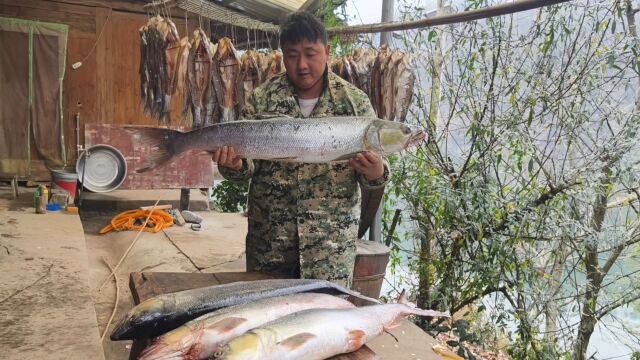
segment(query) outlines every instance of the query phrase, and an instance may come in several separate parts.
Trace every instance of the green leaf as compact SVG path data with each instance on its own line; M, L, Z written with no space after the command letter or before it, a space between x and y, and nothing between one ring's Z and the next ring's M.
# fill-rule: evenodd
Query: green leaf
M532 157L529 161L528 166L528 172L531 173L533 172L534 165L534 161Z
M448 346L455 347L459 346L459 342L454 340L450 340L446 342Z
M438 34L437 33L435 29L431 29L428 34L428 41L431 41L436 38Z

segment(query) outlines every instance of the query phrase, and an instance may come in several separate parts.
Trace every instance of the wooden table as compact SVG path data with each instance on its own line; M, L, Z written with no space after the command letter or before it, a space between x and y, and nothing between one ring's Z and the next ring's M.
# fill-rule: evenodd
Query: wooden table
M278 278L275 274L255 272L190 273L177 273L143 272L141 273L131 273L129 285L135 303L137 304L151 297L165 293L174 292L201 287L224 284L240 281L248 281ZM333 357L332 360L368 360L379 359L384 352L384 358L397 360L410 359L422 360L441 359L431 351L430 346L422 348L424 346L435 343L433 339L407 320L403 320L400 327L393 332L398 341L391 344L384 337L379 337L373 340L369 347L365 346L356 352ZM149 343L150 339L138 339L133 342L129 359L136 359L139 354ZM421 346L422 351L417 351L416 346ZM371 348L375 349L375 353Z

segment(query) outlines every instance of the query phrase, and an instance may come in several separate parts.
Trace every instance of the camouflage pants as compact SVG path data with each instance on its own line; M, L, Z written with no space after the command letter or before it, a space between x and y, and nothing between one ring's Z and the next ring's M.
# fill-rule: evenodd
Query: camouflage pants
M302 241L298 235L288 239L273 239L269 241L264 237L254 236L250 233L247 237L246 247L247 271L264 271L280 273L295 278L325 279L349 288L351 286L356 253L356 247L355 242L357 229L345 233L328 235L324 233L317 233L303 236Z

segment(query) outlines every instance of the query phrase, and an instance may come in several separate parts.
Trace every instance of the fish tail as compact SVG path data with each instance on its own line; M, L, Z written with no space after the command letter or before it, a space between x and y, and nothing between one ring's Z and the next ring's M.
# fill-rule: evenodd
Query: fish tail
M136 143L151 149L151 154L148 159L143 159L142 167L135 170L138 173L147 172L169 162L175 156L180 152L177 149L176 142L182 134L180 131L162 128L130 127L126 127L126 131L132 134L133 138L137 140Z
M427 310L416 308L412 308L410 313L415 315L429 317L450 317L450 313L448 312L443 312L432 310Z
M421 309L416 307L416 305L408 301L408 297L405 289L403 289L397 298L395 303L403 305L406 309L407 314L411 314L420 316L431 317L450 317L449 312L443 312L431 310L427 310Z

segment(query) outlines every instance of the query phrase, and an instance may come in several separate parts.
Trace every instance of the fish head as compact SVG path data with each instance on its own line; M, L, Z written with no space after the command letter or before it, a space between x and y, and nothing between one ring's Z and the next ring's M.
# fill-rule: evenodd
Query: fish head
M162 318L167 312L164 308L172 308L167 306L167 300L159 297L154 297L140 303L130 310L115 328L110 336L111 340L119 340L132 339L135 337L148 337L143 334L154 329L148 329L146 324L154 324L156 320Z
M425 129L419 127L391 121L376 119L371 124L367 132L365 141L369 150L383 154L399 152L405 149L416 145L426 139L427 134Z
M232 340L215 353L213 359L218 360L258 360L270 353L277 343L277 338L275 333L271 330L266 328L252 330Z

